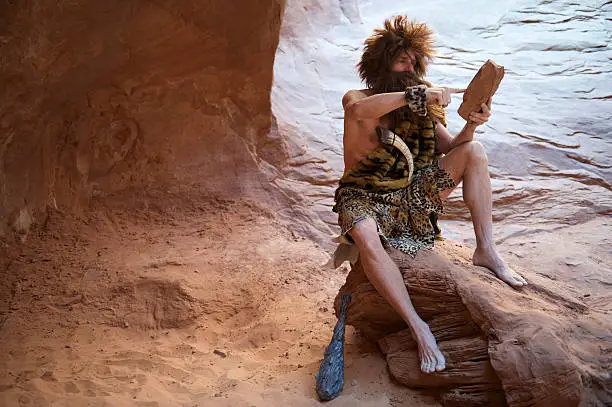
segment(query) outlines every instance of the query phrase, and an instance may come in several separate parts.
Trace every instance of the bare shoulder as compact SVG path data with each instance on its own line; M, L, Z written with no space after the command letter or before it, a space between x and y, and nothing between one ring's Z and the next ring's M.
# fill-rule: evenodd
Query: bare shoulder
M344 108L351 103L355 102L368 96L369 96L369 92L366 88L361 90L350 90L343 95L342 102L343 108Z

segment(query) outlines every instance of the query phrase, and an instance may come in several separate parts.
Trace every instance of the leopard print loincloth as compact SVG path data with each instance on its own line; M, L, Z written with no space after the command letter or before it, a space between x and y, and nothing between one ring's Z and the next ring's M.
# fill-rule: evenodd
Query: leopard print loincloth
M333 209L339 216L338 222L342 230L342 234L350 238L350 229L358 222L370 217L376 221L382 241L407 254L414 257L420 248L429 248L433 246L435 236L434 225L430 219L432 214L443 213L443 206L439 195L440 191L454 187L455 183L447 172L438 166L438 160L430 165L417 170L411 183L408 187L390 192L378 191L369 191L358 187L348 186L342 186L337 189L335 196L335 205Z

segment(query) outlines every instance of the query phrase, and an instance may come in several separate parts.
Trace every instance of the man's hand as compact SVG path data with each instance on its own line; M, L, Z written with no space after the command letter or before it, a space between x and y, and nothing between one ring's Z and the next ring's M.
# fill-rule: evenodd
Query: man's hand
M470 113L468 123L477 126L481 125L487 122L491 114L491 106L492 100L490 97L486 104L481 104L482 112L474 112Z
M426 89L426 101L428 105L432 104L436 104L445 107L449 105L451 100L451 94L456 93L463 93L467 89L462 89L443 87L431 87Z

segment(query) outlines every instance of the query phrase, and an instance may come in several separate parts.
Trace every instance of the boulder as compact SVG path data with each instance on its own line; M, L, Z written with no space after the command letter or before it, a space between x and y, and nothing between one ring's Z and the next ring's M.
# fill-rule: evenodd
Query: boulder
M390 373L401 383L409 387L435 389L443 406L553 406L606 405L612 398L610 371L611 355L609 351L612 334L604 325L605 316L594 312L562 286L552 287L537 276L528 274L529 286L520 290L513 289L488 270L471 264L471 249L444 240L432 250L423 250L413 259L392 248L390 254L400 269L416 310L429 325L447 362L446 371L427 375L420 371L416 345L407 326L367 280L360 262L353 266L336 298L336 310L343 294L354 296L347 310L347 324L356 327L365 338L377 342L388 363Z

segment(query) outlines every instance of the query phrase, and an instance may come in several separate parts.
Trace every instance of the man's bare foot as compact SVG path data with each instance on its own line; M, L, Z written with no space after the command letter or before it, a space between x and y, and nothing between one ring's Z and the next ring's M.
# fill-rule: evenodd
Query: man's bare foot
M421 363L421 372L428 373L438 372L445 369L445 359L438 347L436 341L427 324L423 322L422 325L420 323L412 332L418 346L419 356Z
M477 248L473 256L473 264L477 266L482 266L487 268L494 272L497 276L499 278L503 281L514 287L519 287L526 286L528 283L524 278L506 265L499 255L494 247L485 249Z

